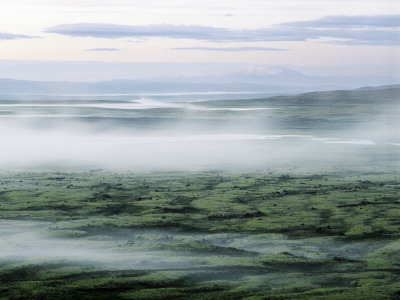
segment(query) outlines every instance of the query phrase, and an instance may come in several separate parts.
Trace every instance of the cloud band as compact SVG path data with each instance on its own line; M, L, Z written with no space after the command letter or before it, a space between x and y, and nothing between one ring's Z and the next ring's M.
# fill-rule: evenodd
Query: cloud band
M232 29L203 26L185 26L164 24L140 26L94 23L61 24L47 29L46 32L78 37L114 38L133 37L161 37L179 39L190 39L214 42L256 42L279 41L303 41L322 38L332 39L329 43L356 45L400 45L400 15L392 15L388 16L331 16L315 20L285 23L279 24L269 28L249 29ZM226 51L235 51L231 49Z

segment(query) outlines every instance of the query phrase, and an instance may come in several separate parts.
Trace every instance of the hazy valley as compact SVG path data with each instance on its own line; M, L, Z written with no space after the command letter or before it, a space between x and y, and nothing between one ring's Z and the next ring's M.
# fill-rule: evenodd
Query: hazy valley
M397 297L400 289L398 282L399 244L400 138L399 101L400 89L396 86L371 89L331 91L265 98L226 100L233 94L213 93L191 93L147 95L114 95L2 97L0 101L0 128L2 137L0 187L0 230L3 238L0 245L0 295L7 299L68 299L72 298L91 299L204 299L227 298L277 299L286 298L328 299Z

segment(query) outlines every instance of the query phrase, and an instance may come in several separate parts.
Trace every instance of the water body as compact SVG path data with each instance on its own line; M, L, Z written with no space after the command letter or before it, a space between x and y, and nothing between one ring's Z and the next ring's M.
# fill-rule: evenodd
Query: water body
M191 102L176 102L178 101L171 102L158 100L151 98L142 98L133 100L120 102L122 101L115 102L111 101L81 101L84 103L79 103L79 101L74 101L70 103L53 101L52 103L34 103L30 102L24 103L0 103L0 109L4 108L8 109L7 112L13 112L17 114L20 113L18 109L32 109L40 111L40 109L53 108L57 108L62 111L62 110L70 108L98 108L109 109L132 110L139 110L160 108L181 109L191 110L216 111L248 111L272 109L276 109L277 108L263 107L243 107L239 108L235 107L221 107L219 108L195 105ZM13 108L15 110L9 110Z

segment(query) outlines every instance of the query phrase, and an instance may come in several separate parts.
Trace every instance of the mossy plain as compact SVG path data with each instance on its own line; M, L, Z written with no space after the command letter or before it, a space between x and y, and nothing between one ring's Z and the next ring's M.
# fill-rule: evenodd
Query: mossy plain
M385 299L394 299L400 295L399 272L400 250L400 186L399 173L396 169L379 172L371 169L334 169L311 175L300 171L285 172L281 170L259 171L149 172L145 173L113 172L96 170L88 171L9 172L0 175L0 220L10 251L0 266L0 296L5 299L169 299ZM12 238L19 235L18 242L27 252L11 252L19 245ZM72 253L78 249L87 249L84 253Z

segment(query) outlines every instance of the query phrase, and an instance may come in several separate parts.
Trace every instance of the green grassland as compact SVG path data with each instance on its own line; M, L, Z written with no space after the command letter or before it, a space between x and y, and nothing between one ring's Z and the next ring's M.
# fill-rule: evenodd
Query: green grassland
M15 254L2 261L0 267L0 296L5 299L107 299L111 298L130 299L213 299L217 298L238 299L370 299L395 298L400 295L399 273L400 253L400 175L398 170L378 171L366 168L358 171L342 169L306 174L299 171L285 172L281 170L250 172L228 171L133 173L116 173L104 171L27 172L3 173L0 178L0 210L1 228L13 228L35 236L37 244L47 240L49 247L58 242L89 248L94 245L93 254L102 249L120 260L87 257L83 259L78 256L41 258Z

